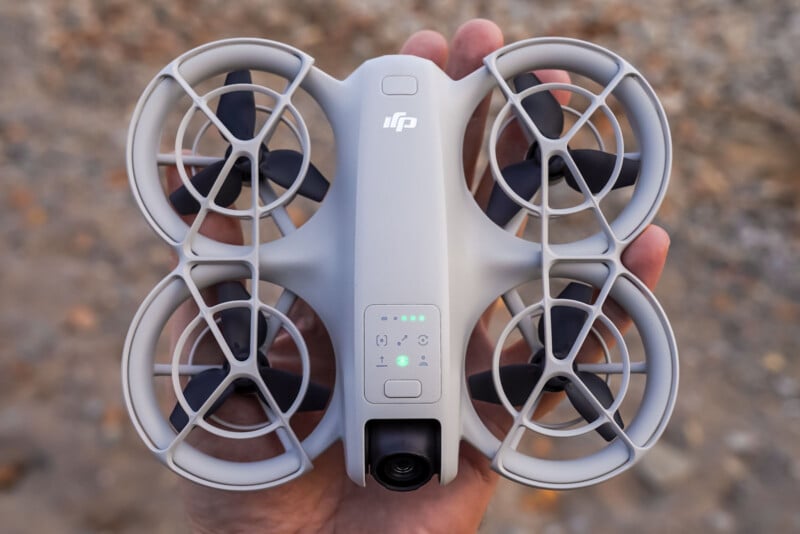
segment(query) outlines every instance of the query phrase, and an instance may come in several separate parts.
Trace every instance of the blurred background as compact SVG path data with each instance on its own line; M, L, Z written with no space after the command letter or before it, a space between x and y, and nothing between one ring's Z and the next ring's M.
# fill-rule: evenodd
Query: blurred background
M164 64L191 47L223 37L256 36L283 41L310 52L321 69L342 78L368 58L396 51L411 32L428 27L449 35L473 16L494 19L504 30L507 42L533 36L558 35L590 40L618 52L641 70L659 94L670 119L675 146L672 185L657 220L671 232L673 249L657 294L673 324L681 352L681 390L673 419L660 443L639 466L612 481L593 488L556 494L503 482L481 528L485 533L682 532L800 532L800 276L796 273L800 262L800 6L793 0L524 1L314 0L168 1L144 2L85 0L0 1L0 331L0 529L4 532L179 532L184 529L175 476L151 458L127 418L120 391L119 366L124 335L139 303L169 268L169 251L142 218L130 193L123 161L128 121L141 90Z

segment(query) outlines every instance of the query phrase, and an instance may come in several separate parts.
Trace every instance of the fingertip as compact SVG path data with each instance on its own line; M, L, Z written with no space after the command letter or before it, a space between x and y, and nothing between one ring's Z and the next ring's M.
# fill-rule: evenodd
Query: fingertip
M447 73L454 79L460 79L473 71L481 65L484 57L503 46L504 42L502 31L494 22L486 19L473 19L459 26L454 36L451 46L453 54L447 68Z
M498 47L503 45L504 38L501 30L497 24L490 20L481 18L476 18L463 23L456 31L453 38L453 44L465 45L464 38L489 48L491 52Z
M400 54L411 55L427 59L435 63L439 68L444 69L448 56L448 46L447 41L444 36L437 32L430 30L423 30L415 33L407 39L401 48Z
M536 75L542 83L560 83L569 84L571 80L569 73L563 70L551 69L543 69L535 71ZM556 89L551 91L561 105L565 105L569 103L571 96L571 91L565 90L560 90Z
M650 239L659 244L663 248L663 252L666 256L666 254L671 244L671 239L669 235L666 230L659 226L655 225L651 225L644 231L651 236Z
M655 225L649 225L637 240L642 240L646 243L650 254L654 257L661 257L666 258L671 242L670 236L662 227Z
M645 283L649 288L653 289L659 280L665 264L670 244L670 237L664 229L655 225L649 225L642 233L623 253L622 260L626 267Z

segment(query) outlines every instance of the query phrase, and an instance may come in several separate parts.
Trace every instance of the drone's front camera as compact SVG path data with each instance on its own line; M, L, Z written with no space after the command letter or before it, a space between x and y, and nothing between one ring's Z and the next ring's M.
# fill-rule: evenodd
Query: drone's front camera
M427 420L381 420L379 421L370 421L367 426L367 456L369 473L382 485L388 489L396 491L408 491L416 489L427 483L434 474L439 474L439 450L440 432L438 422Z

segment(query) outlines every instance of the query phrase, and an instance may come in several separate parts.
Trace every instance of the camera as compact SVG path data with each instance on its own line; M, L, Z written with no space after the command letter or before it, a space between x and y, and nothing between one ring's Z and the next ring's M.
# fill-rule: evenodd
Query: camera
M436 420L374 420L367 423L367 462L370 474L383 486L393 491L408 491L416 489L426 484L434 474L439 475L440 463L440 426Z

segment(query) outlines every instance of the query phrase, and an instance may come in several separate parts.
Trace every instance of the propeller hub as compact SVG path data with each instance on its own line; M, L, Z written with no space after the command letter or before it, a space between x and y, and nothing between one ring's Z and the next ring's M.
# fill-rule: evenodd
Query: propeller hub
M240 156L234 164L234 168L239 171L243 182L251 182L251 163L249 158L245 156ZM263 143L258 146L259 163L264 159L265 155L268 151L265 145ZM229 145L225 153L225 159L228 159L231 155L233 150L233 146Z
M554 353L552 358L546 359L545 368L548 373L554 373L566 375L570 375L574 373L573 363L565 361L562 355Z
M561 179L565 176L566 165L563 159L559 156L555 156L550 159L548 163L548 176L551 183ZM526 160L532 160L536 162L541 166L541 148L538 142L534 142L529 148L525 157Z
M569 379L563 376L555 376L547 381L544 387L545 391L555 393L564 391L565 387L569 383Z
M235 364L230 367L230 373L236 375L238 381L240 378L249 379L252 377L259 375L259 367L255 358L247 358L243 360L237 360Z

